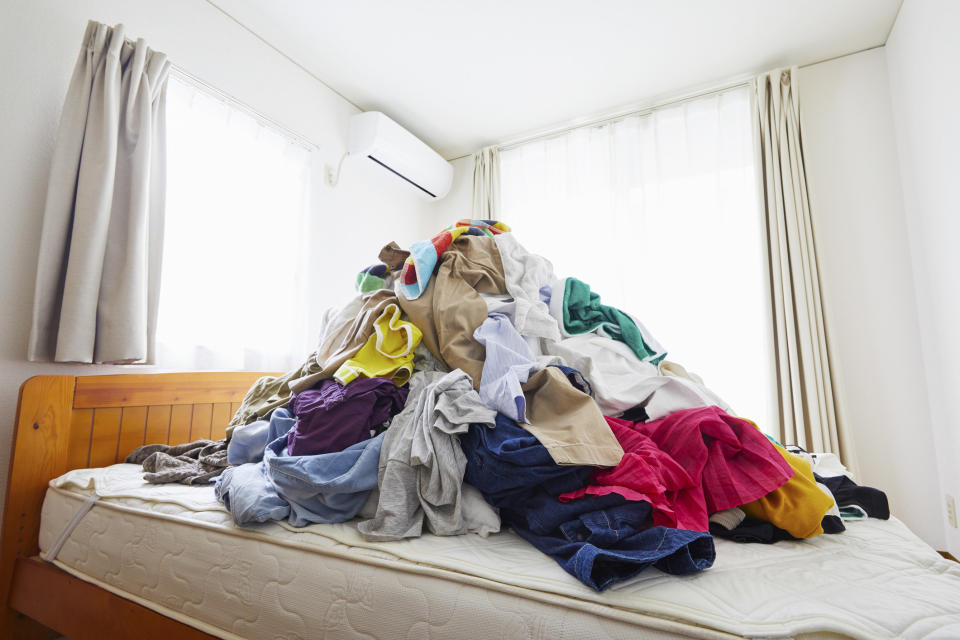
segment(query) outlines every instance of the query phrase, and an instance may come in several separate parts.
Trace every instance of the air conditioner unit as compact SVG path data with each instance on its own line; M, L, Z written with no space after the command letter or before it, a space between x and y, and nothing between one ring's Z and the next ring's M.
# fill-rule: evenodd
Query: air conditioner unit
M364 112L351 117L349 129L348 151L351 156L364 156L415 187L421 192L438 200L447 194L452 182L453 166L414 135L380 112Z

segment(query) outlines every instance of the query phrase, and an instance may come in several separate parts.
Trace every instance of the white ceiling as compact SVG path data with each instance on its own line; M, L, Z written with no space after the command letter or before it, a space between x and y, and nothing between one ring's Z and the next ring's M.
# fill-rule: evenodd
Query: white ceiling
M384 111L448 158L464 155L483 146L579 118L595 116L780 66L809 63L884 44L902 0L488 0L209 0L362 109Z

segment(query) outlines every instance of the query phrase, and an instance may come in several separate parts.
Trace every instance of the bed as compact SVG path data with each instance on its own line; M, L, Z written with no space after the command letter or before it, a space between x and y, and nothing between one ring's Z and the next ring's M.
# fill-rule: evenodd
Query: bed
M229 419L258 373L192 373L96 376L42 376L29 379L21 388L3 528L0 591L5 603L1 638L139 638L493 638L895 638L960 638L960 566L941 557L896 520L852 523L844 534L773 545L741 545L718 539L716 565L699 575L677 577L652 570L601 594L585 588L511 532L438 538L430 536L398 543L365 543L351 525L314 525L298 532L276 523L240 529L214 499L211 487L145 486L135 466L119 464L129 451L147 442L175 442L222 437Z

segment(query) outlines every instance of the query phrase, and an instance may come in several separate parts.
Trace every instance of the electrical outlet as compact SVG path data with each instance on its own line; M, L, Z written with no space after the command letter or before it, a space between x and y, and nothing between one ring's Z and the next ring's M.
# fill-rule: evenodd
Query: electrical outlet
M325 181L328 186L333 187L337 184L338 172L336 168L329 165L325 165Z
M947 519L950 525L954 528L958 528L958 521L955 497L947 493L945 497L946 501Z

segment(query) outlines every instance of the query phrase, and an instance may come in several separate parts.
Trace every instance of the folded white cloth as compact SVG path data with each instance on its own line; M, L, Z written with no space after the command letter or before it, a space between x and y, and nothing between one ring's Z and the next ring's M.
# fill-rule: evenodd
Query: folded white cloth
M728 530L732 530L742 523L746 516L745 512L738 507L717 511L709 516L709 522L718 524Z

